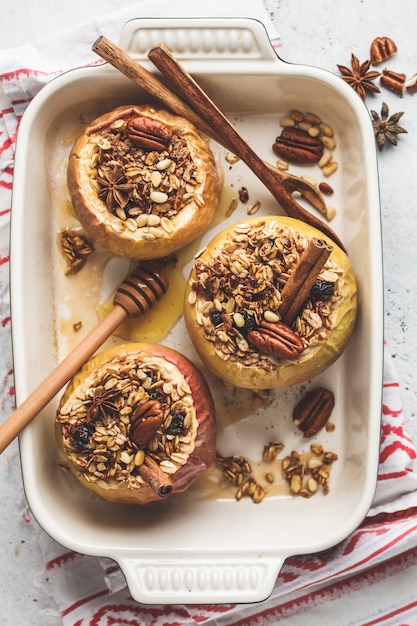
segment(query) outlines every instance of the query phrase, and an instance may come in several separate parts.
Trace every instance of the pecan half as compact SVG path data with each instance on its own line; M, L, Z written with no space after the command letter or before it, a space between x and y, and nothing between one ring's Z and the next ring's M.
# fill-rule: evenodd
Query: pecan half
M160 121L143 116L138 116L131 117L126 126L126 135L131 141L146 150L155 150L161 152L168 146L173 134L170 129Z
M318 162L323 154L324 148L323 142L317 137L313 137L306 131L302 129L293 127L288 127L283 129L281 135L277 137L273 146L274 152L280 157L289 162L303 164L314 163Z
M335 404L334 393L327 389L322 387L317 387L306 394L295 407L293 411L293 422L303 433L305 437L311 437L317 434L324 426L329 419Z
M138 406L134 411L131 418L131 432L130 439L139 447L145 447L150 441L162 424L164 420L164 414L160 402L156 400L149 400L143 404Z
M387 37L377 37L372 41L370 49L370 59L373 64L378 64L388 59L394 55L397 51L397 47L393 40Z
M247 337L248 343L254 348L260 352L277 358L288 359L296 359L304 349L304 344L300 337L296 334L286 325L281 322L270 322L262 321L259 327L248 332Z
M406 75L402 73L398 73L388 69L384 69L380 78L380 84L387 88L401 97L403 96L404 88L405 87Z

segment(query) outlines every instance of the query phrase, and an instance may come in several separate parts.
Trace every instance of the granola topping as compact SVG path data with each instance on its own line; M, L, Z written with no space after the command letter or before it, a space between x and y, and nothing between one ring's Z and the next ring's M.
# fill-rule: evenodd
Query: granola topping
M198 425L190 388L182 374L177 368L159 357L141 353L118 356L85 378L58 411L57 420L62 427L65 450L69 459L74 465L78 473L88 482L96 482L108 488L124 485L132 489L140 489L145 483L138 469L149 460L155 461L166 475L173 474L186 463L189 455L193 450ZM140 424L143 428L146 423L146 414L150 405L157 405L162 424L155 431L153 422L150 437L141 438L133 434L138 425L138 413L142 414Z
M275 220L267 224L262 221L253 224L238 223L220 248L213 257L205 259L198 258L195 263L196 280L192 282L188 300L190 305L196 307L196 318L207 340L212 343L217 354L226 361L239 362L246 367L255 364L267 372L278 367L280 359L260 352L247 340L250 331L271 320L278 321L282 290L308 244L307 237L286 226L280 226ZM325 341L333 327L337 307L340 302L343 271L329 257L318 277L318 285L298 314L291 328L301 338L305 350ZM324 282L327 288L321 294L321 286Z
M94 247L84 234L74 229L63 229L59 235L59 241L62 253L66 261L65 275L75 274L83 268L87 260L87 257L94 252Z
M317 443L311 444L309 452L303 453L293 450L281 459L276 458L284 449L284 444L279 441L270 441L263 449L262 460L267 469L263 477L257 477L251 464L244 456L239 455L223 456L217 453L216 462L221 469L222 477L225 482L236 487L235 497L238 502L244 497L250 497L254 503L259 504L268 494L268 487L281 477L287 485L289 493L293 496L300 496L308 499L320 491L326 496L330 490L330 481L331 467L338 459L338 455L334 452L325 450L322 445ZM279 468L277 478L272 470L272 467ZM271 465L275 462L279 465Z
M142 228L149 237L154 239L162 236L166 223L169 230L170 221L187 203L194 202L197 207L203 203L200 194L202 180L198 168L194 162L186 140L173 132L167 145L161 149L148 149L131 138L127 118L120 118L107 126L97 129L91 137L97 147L91 161L90 180L93 188L106 205L109 212L120 219L119 228L127 228L132 231Z

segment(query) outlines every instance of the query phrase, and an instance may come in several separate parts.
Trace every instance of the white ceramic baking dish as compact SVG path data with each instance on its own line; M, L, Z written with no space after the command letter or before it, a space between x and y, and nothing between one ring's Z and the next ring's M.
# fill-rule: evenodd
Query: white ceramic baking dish
M114 506L98 499L61 468L52 430L56 401L52 401L19 438L26 495L33 514L48 534L72 550L114 558L123 570L133 598L145 603L248 602L263 600L270 594L284 560L289 556L320 551L340 542L359 525L371 505L377 478L382 380L383 329L382 263L378 183L373 130L366 108L351 88L334 75L312 67L286 64L277 57L261 23L248 19L174 20L136 20L125 25L119 45L151 70L146 54L152 45L164 42L198 80L264 159L274 159L270 148L279 130L279 121L291 108L315 112L334 128L338 143L334 155L340 166L330 181L336 192L331 201L338 210L331 226L344 241L358 279L360 310L354 334L344 355L321 377L304 385L304 389L319 382L333 389L336 399L334 433L320 433L317 440L340 456L332 468L330 493L306 499L277 493L255 505L249 498L238 501L231 495L211 497L196 486L189 494L144 508ZM56 243L57 231L66 220L73 224L60 190L65 178L65 161L73 136L65 127L66 123L82 125L95 113L119 103L147 102L148 96L107 64L73 70L53 80L36 96L23 116L18 135L13 196L11 254L12 321L17 403L21 403L79 337L71 330L74 316L83 320L83 333L96 322L95 306L103 288L100 262L91 265L96 289L84 289L80 278L65 279ZM233 393L209 377L216 400L219 424L218 447L222 454L242 454L257 460L264 445L269 439L280 438L288 451L308 449L310 443L297 434L289 416L300 387L273 392L262 410L247 392ZM249 189L251 200L261 200L260 213L281 213L273 199L241 162L230 167L223 159L226 188L235 192L243 185ZM181 319L162 341L182 351L198 364ZM128 268L122 260L107 265L106 280L117 284ZM200 245L229 222L246 218L246 207L242 205L232 216L211 228ZM320 174L317 170L293 169L294 173ZM51 144L58 146L59 158L51 150Z

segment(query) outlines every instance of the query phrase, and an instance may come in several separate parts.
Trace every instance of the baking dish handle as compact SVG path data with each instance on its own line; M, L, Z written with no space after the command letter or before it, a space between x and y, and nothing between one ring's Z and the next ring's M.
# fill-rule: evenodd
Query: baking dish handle
M285 559L275 556L255 554L249 556L228 554L211 558L208 554L177 557L175 559L155 558L155 555L138 558L118 557L117 561L125 576L130 593L136 601L147 604L246 603L263 601L270 596L281 568Z
M179 20L178 18L137 18L126 23L123 27L119 41L119 46L132 57L141 62L146 61L148 52L151 48L163 42L180 61L198 61L199 65L213 61L228 61L231 65L235 61L241 64L243 59L245 64L270 61L275 62L279 59L272 46L265 27L261 22L251 18L188 18Z

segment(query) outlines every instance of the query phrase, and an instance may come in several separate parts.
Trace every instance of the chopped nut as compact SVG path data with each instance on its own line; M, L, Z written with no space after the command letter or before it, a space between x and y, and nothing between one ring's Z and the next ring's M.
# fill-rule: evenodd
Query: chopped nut
M338 455L335 453L329 451L325 451L323 455L323 462L326 464L330 464L337 460L338 459Z
M388 69L384 69L380 78L380 83L394 93L402 97L404 92L406 77L406 75L402 73L398 73Z
M301 489L301 479L300 475L296 474L291 475L290 488L292 492L293 493L299 493Z
M232 153L227 153L225 158L228 163L232 164L236 163L240 160L239 157Z
M310 126L307 131L308 134L312 137L317 137L320 135L321 131L319 127L315 126Z
M327 220L330 221L333 219L336 214L336 208L332 206L328 206L327 208L326 215Z
M280 126L284 128L290 127L294 127L295 125L295 121L293 118L289 117L285 117L280 120Z
M275 460L279 453L283 450L284 446L283 442L277 441L272 441L265 445L263 450L262 457L263 461L271 461Z
M304 115L301 111L295 110L291 110L289 117L296 122L302 122L304 119Z
M321 138L321 140L323 144L327 149L332 150L336 147L336 142L334 138L334 137L323 135Z
M412 94L416 92L417 92L417 74L414 74L412 77L405 82L405 89L406 89L408 93Z
M338 168L338 163L334 161L332 161L326 165L322 168L323 175L327 177L332 175Z
M318 456L322 455L324 451L323 447L321 444L313 443L310 447L311 451L314 454Z
M325 151L318 164L320 168L323 168L325 166L332 160L333 156L332 152L330 151Z
M333 194L334 192L333 188L326 182L320 182L318 188L319 186L319 189L323 194L328 196Z
M393 40L388 37L377 37L372 41L370 49L370 59L372 64L378 64L392 57L397 51L397 47Z
M84 266L88 257L94 250L94 246L85 235L77 230L65 229L60 234L60 246L67 263L65 273L67 275L74 274L80 271Z
M318 482L313 478L309 478L307 482L307 486L308 490L312 493L316 493L318 489Z
M238 206L238 202L237 198L233 198L226 212L226 217L230 217L235 210L236 210Z
M254 201L247 209L247 214L250 215L254 215L259 209L261 205L262 204L258 201Z

